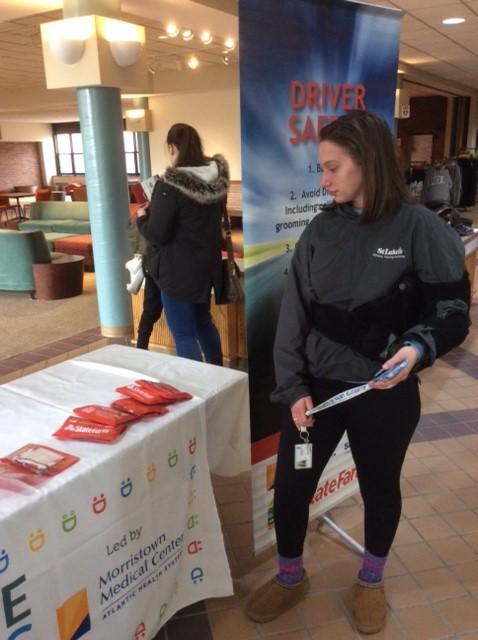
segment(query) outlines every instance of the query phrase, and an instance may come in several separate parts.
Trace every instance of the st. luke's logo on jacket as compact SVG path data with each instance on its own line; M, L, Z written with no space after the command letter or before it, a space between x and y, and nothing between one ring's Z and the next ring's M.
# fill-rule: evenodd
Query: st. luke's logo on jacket
M405 255L402 247L394 248L386 248L379 247L372 255L377 258L384 259L404 259Z

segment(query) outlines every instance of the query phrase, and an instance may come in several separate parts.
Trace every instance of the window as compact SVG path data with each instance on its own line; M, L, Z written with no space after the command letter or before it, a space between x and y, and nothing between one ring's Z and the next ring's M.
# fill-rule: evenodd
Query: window
M79 127L79 123L61 123L53 125L53 132L57 170L58 175L81 175L85 173L83 148L81 135ZM139 175L139 157L137 135L133 132L123 131L124 141L126 170L129 175Z
M138 148L137 137L136 133L128 131L123 131L125 151L126 165L126 169L128 174L139 174L139 157Z
M55 135L55 147L57 162L57 170L60 175L67 174L84 174L84 167L82 141L80 133L63 133Z

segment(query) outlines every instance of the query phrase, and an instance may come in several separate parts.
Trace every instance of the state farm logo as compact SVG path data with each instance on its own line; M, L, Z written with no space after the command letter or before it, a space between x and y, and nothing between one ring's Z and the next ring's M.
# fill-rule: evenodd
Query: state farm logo
M144 622L141 622L136 629L135 634L134 632L133 640L143 640L146 636L146 628Z
M394 248L383 248L379 247L372 255L377 258L384 259L401 259L405 258L404 252L402 247Z

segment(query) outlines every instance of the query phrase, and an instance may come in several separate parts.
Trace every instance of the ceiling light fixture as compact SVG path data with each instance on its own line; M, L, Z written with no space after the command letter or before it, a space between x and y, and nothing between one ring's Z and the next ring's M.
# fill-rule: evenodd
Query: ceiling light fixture
M189 57L187 61L187 64L189 68L195 70L199 65L199 61L197 57L193 55Z
M189 41L193 39L194 38L194 34L192 30L188 28L182 30L182 39L185 41Z
M144 30L141 26L115 19L105 18L103 30L104 37L109 43L111 54L118 65L122 67L128 67L138 62L141 56L144 45Z
M65 64L70 65L74 64L80 60L84 52L86 41L94 34L94 25L89 16L75 18L47 23L41 25L41 29L42 35L48 43L49 48L56 58Z
M224 42L224 47L229 51L233 50L236 46L236 43L233 37L227 37Z
M444 19L443 18L442 23L446 25L452 25L461 24L465 22L465 18L459 17L453 17L451 18Z
M200 38L201 42L205 45L207 45L211 44L213 39L211 34L210 31L209 31L206 30L201 33Z
M221 58L222 58L222 62L226 65L229 65L230 61L230 59L228 55L224 54Z
M165 30L168 37L170 38L174 38L178 36L180 31L175 22L171 22L169 23L168 23Z
M135 108L133 109L127 109L125 112L125 116L128 118L137 120L145 117L145 109L143 108Z

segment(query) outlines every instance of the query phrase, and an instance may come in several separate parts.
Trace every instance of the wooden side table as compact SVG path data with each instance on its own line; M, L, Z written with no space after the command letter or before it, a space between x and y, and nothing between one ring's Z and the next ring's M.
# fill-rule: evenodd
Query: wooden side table
M53 259L51 263L39 264L33 264L33 275L35 286L35 291L31 296L37 299L51 300L71 297L82 294L83 288L84 257L75 255L65 255Z

